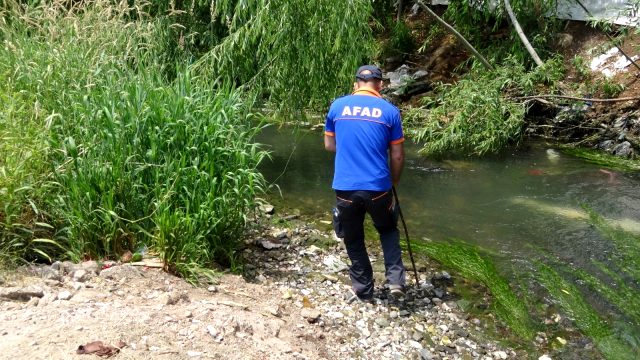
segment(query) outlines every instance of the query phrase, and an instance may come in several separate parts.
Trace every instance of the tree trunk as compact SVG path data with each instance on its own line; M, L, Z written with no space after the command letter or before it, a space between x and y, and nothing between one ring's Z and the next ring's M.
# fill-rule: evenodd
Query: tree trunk
M504 0L504 4L508 14L516 31L522 42L534 60L538 67L544 64L543 63L533 47L528 40L521 27L511 7L509 0Z
M489 69L494 71L494 68L474 47L458 32L450 25L447 23L428 7L421 1L419 0L416 3L420 6L431 16L439 23L448 31L456 37L463 45L467 49L479 59L483 65Z

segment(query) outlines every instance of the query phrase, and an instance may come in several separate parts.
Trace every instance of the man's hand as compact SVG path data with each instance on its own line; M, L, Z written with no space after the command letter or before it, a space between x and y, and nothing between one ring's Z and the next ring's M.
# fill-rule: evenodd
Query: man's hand
M390 165L391 172L392 182L394 186L399 183L403 168L405 155L404 151L403 143L397 144L390 144Z
M335 136L333 136L325 135L324 138L325 149L328 151L332 152L336 152L336 141Z

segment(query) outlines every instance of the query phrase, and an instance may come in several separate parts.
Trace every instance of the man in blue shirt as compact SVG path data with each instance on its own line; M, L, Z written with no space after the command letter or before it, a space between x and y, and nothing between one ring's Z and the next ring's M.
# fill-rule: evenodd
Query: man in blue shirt
M382 98L379 92L382 88L382 72L377 66L364 65L357 70L353 94L336 99L332 104L326 118L324 142L326 150L336 152L334 177L332 186L336 193L336 210L334 214L341 226L348 255L352 263L349 271L353 289L358 298L365 301L372 299L374 286L372 270L364 240L364 213L369 213L379 234L384 256L385 274L390 292L396 297L402 296L405 283L405 269L402 262L397 223L397 206L392 195L392 186L399 182L404 163L403 133L400 113L397 108Z

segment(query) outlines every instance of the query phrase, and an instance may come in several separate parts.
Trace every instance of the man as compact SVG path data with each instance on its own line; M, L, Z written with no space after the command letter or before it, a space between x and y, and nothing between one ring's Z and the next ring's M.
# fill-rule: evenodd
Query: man
M402 262L397 223L397 209L391 187L399 182L404 163L403 133L399 109L380 97L379 92L382 88L382 72L377 66L365 65L357 69L353 95L337 98L331 105L326 120L324 141L326 150L336 152L334 177L332 186L336 193L336 217L342 228L347 252L352 264L349 270L353 290L360 300L367 301L372 300L374 287L373 272L364 241L364 213L369 213L379 234L384 256L385 274L390 294L396 297L402 297L405 283L405 269Z

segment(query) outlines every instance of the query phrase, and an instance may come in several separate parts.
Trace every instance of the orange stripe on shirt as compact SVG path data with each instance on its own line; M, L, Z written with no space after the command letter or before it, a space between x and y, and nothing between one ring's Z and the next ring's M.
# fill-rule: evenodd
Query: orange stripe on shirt
M335 132L325 131L325 133L324 134L328 136L335 137Z
M403 137L397 140L395 140L389 143L392 145L399 144L405 141L405 138Z
M376 123L384 125L388 127L390 127L391 126L382 121L370 120L372 119L356 118L340 117L335 119L336 123L339 120L358 121L364 121Z

